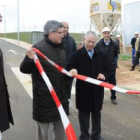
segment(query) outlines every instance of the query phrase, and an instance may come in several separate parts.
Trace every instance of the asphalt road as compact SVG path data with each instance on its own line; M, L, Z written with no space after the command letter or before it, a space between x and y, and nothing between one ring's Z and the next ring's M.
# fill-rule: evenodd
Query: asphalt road
M6 81L7 81L11 104L15 125L13 126L2 134L3 138L3 140L35 140L36 124L34 120L33 122L32 115L32 100L23 86L19 81L17 77L13 72L11 68L15 67L19 67L20 64L25 54L26 51L27 50L18 46L2 40L0 40L0 47L2 50L4 54L5 70ZM102 116L102 137L106 140L140 140L140 97L138 97L134 95L128 95L120 93L117 93L117 96L118 104L116 105L111 104L110 99L110 91L105 91L105 97L103 105ZM74 104L75 100L75 95L72 95L72 99L73 105L70 109L70 114L69 118L76 133L77 137L77 139L80 133L79 124L77 116L77 111Z

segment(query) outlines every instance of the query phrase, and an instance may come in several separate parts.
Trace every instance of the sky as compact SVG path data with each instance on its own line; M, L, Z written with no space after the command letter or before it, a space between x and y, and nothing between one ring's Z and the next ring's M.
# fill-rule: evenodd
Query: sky
M19 1L19 27L20 31L43 31L43 27L45 23L49 20L67 21L69 24L69 28L70 26L69 32L77 32L81 33L86 31L89 30L90 24L90 0L5 0L0 0L0 12L3 17L3 21L0 24L0 33L7 32L17 32L17 25L18 27L17 16L18 10L17 6L17 2ZM136 1L140 1L140 0L122 0L122 4L125 4L130 3Z

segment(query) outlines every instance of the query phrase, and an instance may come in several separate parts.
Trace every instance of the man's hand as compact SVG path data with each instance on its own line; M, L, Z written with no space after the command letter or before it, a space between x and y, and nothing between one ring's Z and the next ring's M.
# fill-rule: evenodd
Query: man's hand
M76 76L78 73L76 69L73 69L68 72L73 76Z
M101 80L105 80L105 76L103 74L99 74L97 78L99 80L100 79Z
M26 54L30 59L34 59L35 52L32 50L32 46L26 53Z

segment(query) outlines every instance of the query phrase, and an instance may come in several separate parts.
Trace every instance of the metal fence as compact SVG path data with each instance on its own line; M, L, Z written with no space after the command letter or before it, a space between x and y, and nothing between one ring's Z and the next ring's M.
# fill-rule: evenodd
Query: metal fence
M31 43L34 44L35 44L40 41L44 38L44 33L39 31L32 31L31 34Z

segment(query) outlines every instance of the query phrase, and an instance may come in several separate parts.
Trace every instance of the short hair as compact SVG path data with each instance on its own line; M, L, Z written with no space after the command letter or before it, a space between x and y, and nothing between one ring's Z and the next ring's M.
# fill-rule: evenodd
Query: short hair
M90 35L92 35L96 37L97 39L97 34L93 31L87 31L85 34L84 38L85 38Z
M49 20L49 22L48 20L44 26L44 34L47 35L48 35L50 31L55 32L58 28L62 28L63 26L63 24L57 21L53 20Z

